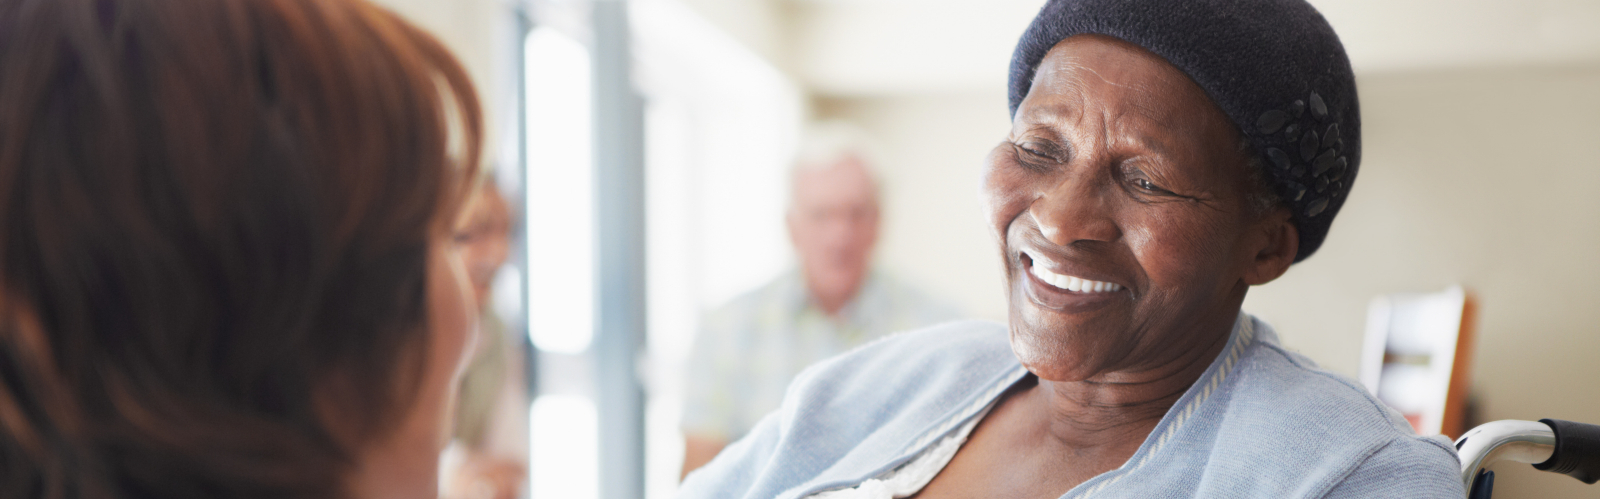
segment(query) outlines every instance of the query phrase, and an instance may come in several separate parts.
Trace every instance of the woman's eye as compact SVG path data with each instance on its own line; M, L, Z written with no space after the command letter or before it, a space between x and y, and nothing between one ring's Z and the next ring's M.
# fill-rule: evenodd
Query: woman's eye
M1016 159L1023 165L1036 170L1047 170L1053 165L1065 162L1055 154L1058 150L1050 144L1042 144L1030 141L1014 143L1014 147L1017 152Z
M1160 194L1167 194L1171 192L1156 185L1148 179L1144 178L1134 178L1130 180L1136 188L1149 193Z

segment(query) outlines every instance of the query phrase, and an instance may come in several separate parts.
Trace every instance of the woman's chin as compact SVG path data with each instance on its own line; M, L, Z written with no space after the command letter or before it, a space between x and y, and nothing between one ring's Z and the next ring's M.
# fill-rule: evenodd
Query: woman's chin
M1087 381L1101 372L1098 368L1090 367L1094 364L1083 359L1076 359L1069 356L1040 355L1032 356L1025 356L1019 352L1018 357L1024 368L1041 380L1061 383ZM1013 344L1014 352L1018 351L1017 346Z
M1038 323L1025 320L1017 321L1010 328L1010 341L1012 349L1021 364L1030 372L1044 380L1059 382L1083 381L1100 374L1107 366L1107 360L1114 356L1118 346L1114 339L1119 335L1086 325L1075 327L1058 323Z

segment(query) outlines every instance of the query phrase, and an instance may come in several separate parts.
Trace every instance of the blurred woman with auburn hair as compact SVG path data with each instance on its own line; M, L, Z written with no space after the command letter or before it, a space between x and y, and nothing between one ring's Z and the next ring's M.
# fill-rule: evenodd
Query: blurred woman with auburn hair
M362 0L0 0L0 498L436 497L437 457L448 427L456 377L474 341L475 308L450 237L455 213L475 179L481 129L478 103L463 69L436 40L387 11Z

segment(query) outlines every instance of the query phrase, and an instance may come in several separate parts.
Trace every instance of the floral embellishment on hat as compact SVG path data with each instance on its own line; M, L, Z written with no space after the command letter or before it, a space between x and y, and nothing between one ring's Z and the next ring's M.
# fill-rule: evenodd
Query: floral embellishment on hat
M1265 137L1281 143L1281 147L1267 147L1265 154L1277 173L1275 177L1280 179L1280 192L1290 202L1302 207L1304 216L1308 218L1315 217L1325 211L1332 199L1344 195L1344 175L1349 171L1349 159L1343 154L1344 146L1339 125L1331 120L1327 104L1317 92L1311 92L1307 100L1296 100L1286 108L1270 110L1260 115L1255 124L1258 132Z

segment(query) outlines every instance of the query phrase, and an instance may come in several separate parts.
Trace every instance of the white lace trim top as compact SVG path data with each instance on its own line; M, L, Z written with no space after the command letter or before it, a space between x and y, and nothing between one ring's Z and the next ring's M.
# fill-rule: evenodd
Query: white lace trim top
M984 419L995 401L993 397L982 397L976 403L988 405L962 426L944 437L939 442L923 451L910 461L880 476L869 479L854 487L821 492L810 495L805 499L889 499L910 497L921 490L947 466L979 422Z

